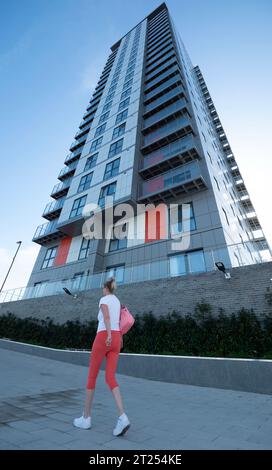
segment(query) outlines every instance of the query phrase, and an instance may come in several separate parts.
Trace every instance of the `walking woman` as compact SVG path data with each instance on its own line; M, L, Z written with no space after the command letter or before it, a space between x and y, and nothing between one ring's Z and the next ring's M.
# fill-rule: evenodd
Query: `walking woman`
M111 278L104 283L103 296L100 300L99 304L98 323L97 333L92 346L87 384L85 407L83 414L80 418L76 418L73 423L77 428L87 429L91 429L91 411L97 377L104 357L106 357L105 379L107 384L112 392L119 412L119 417L116 425L113 431L114 436L123 436L130 426L129 420L124 411L122 399L119 387L115 377L119 356L120 350L122 346L122 337L119 324L120 320L120 300L113 294L116 288L115 279Z

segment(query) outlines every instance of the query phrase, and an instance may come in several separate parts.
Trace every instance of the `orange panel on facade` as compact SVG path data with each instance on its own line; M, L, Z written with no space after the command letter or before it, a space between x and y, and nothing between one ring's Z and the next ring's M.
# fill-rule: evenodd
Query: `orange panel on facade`
M62 240L61 241L58 250L57 255L55 259L54 266L58 266L64 264L66 262L70 247L72 239L72 237L67 237Z

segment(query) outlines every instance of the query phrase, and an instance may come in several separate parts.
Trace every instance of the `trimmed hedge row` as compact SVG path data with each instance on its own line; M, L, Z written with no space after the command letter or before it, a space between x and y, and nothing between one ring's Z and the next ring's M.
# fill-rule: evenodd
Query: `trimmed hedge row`
M237 314L227 315L221 310L218 316L213 315L210 305L202 303L197 306L193 314L184 316L175 312L158 318L150 313L137 316L132 330L125 335L123 352L138 353L181 355L258 358L272 358L272 315L265 317L262 322L258 319L253 310L241 309ZM80 323L79 321L68 321L62 325L56 324L49 318L38 320L31 317L24 319L19 318L10 313L0 317L0 337L40 345L58 348L90 349L97 330L97 322Z

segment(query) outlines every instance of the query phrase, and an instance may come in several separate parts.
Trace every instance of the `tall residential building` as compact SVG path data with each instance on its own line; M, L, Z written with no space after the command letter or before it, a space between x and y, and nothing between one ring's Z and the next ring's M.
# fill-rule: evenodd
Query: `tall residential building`
M129 279L134 281L185 274L213 269L215 261L223 261L228 267L256 263L261 260L261 252L269 249L228 140L199 67L193 66L174 25L164 2L112 46L109 56L67 156L58 177L60 181L53 188L51 194L52 199L46 206L42 215L48 222L38 227L33 238L41 247L28 284L32 286L50 281L60 281L103 272L116 274L119 283ZM121 239L114 237L90 240L82 237L83 207L89 203L98 203L102 208L108 195L114 197L114 203L127 202L133 204L161 203L190 204L189 219L191 231L190 246L184 251L172 250L171 240L161 237L162 220L156 218L155 236L150 237L147 230L149 211L138 216L141 236ZM170 226L171 231L182 227L182 211L180 209L177 224ZM169 229L169 220L166 216L164 222ZM130 230L130 221L125 229Z

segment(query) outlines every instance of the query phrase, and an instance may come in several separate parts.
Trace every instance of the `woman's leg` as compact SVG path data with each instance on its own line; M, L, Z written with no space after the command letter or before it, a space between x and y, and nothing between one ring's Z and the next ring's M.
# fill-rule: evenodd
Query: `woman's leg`
M91 415L91 411L95 389L96 381L104 356L105 358L106 351L105 338L105 334L98 334L96 337L92 347L92 350L90 360L86 394L84 413L85 419Z
M119 414L120 416L124 413L124 409L123 404L122 397L121 395L119 386L118 386L113 389L112 390L113 395L118 409L119 410Z
M84 418L89 418L87 417L91 416L91 411L93 400L95 389L87 389L86 392L86 397L85 402L84 413L83 414Z
M105 376L106 382L111 390L113 394L116 404L121 416L124 412L124 408L119 386L116 380L115 376L117 368L119 358L120 348L120 336L116 333L112 333L112 345L111 350L107 353L106 358L106 363Z

